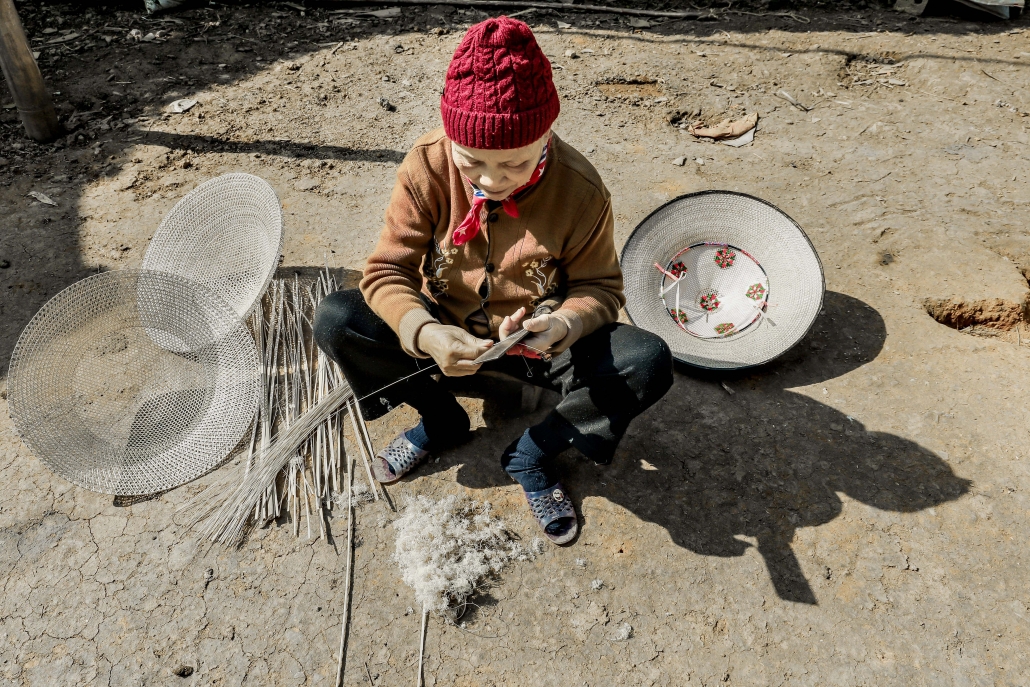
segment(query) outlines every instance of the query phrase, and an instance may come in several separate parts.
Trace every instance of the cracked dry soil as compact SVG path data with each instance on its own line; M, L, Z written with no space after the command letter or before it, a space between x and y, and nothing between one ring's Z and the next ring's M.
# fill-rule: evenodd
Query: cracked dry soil
M727 15L707 23L669 22L638 30L611 16L551 12L525 15L554 63L563 103L557 131L594 161L615 197L619 243L656 206L683 193L714 187L748 192L775 203L806 228L827 267L826 309L804 342L772 366L715 379L680 370L669 396L634 423L612 467L598 468L569 454L559 459L584 523L578 544L513 567L481 594L462 627L430 622L426 676L429 685L1020 685L1030 672L1027 557L1029 344L1022 320L956 332L927 315L927 299L1013 304L1026 317L1030 138L1027 21L981 24L870 11L786 17ZM0 240L0 366L33 313L61 288L95 270L137 266L159 220L193 185L225 171L243 170L268 178L281 196L288 220L283 271L335 263L352 281L376 239L396 164L419 134L435 127L442 74L464 26L486 15L443 8L407 9L392 22L268 4L198 9L153 21L119 10L21 9L71 133L57 147L25 143L7 114L0 135L0 205L6 221ZM20 441L4 412L0 437L0 685L327 685L333 682L343 591L342 522L330 519L331 541L296 539L288 523L260 530L239 550L205 549L174 513L207 479L146 500L121 500L80 490L49 471ZM394 514L382 501L358 509L355 591L346 685L411 685L415 679L419 618L390 558ZM475 439L391 489L392 498L465 492L490 502L524 540L536 536L521 496L497 465L500 449L554 401L521 418L498 386L460 391L478 426ZM754 146L741 148L693 142L680 123L754 112L762 117ZM402 408L370 428L379 446L413 417ZM83 30L82 37L45 48L46 28ZM166 104L184 96L199 101L187 114L163 115ZM128 28L167 32L151 42L128 43ZM813 109L801 112L773 94L782 88ZM58 204L46 207L25 195L36 189Z

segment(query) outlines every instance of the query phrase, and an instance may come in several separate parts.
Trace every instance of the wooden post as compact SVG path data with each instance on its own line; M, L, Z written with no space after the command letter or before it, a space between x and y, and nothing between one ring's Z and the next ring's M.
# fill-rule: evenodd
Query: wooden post
M33 56L29 42L12 0L0 0L0 66L13 97L28 136L38 141L49 141L61 135L63 131L41 73Z

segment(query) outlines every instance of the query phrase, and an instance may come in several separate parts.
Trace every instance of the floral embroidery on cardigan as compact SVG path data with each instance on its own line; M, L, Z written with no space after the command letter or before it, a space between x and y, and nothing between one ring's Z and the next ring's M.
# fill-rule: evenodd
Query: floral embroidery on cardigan
M549 255L543 258L522 264L525 274L537 289L537 297L531 301L531 306L535 307L558 291L558 269L557 265L551 265L550 270L544 271L552 261L553 257Z
M456 246L449 249L442 249L436 239L434 238L431 244L429 253L424 261L423 270L432 297L440 297L446 295L449 287L449 280L443 277L444 272L455 262L453 257L459 250Z

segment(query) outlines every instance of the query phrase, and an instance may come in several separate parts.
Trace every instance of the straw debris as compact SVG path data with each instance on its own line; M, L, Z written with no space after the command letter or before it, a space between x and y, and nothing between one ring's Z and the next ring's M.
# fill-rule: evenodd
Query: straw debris
M350 413L354 439L361 452L368 484L353 492L354 506L380 498L367 462L374 452L352 392L340 369L316 346L313 329L314 314L321 300L339 288L328 268L312 283L301 283L299 277L272 280L259 308L253 313L251 325L262 360L262 394L257 418L243 459L181 509L191 513L190 524L211 541L237 545L253 527L263 527L285 516L297 536L326 538L326 518L330 509L347 501L342 468L347 453L344 414Z

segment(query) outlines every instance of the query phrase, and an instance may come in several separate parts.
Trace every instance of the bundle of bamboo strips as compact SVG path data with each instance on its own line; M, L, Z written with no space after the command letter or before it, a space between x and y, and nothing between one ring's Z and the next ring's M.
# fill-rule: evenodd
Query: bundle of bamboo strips
M325 537L325 514L336 504L349 501L339 497L350 488L341 473L345 460L345 413L350 413L354 439L362 456L371 493L376 501L380 495L369 464L375 452L353 393L338 367L315 345L313 333L314 312L323 298L337 289L336 280L326 269L313 284L302 284L299 277L273 280L251 322L262 361L262 393L257 416L244 458L234 470L223 470L224 474L182 508L192 512L191 523L215 543L238 544L250 527L260 527L286 515L298 537L303 520L307 536Z

